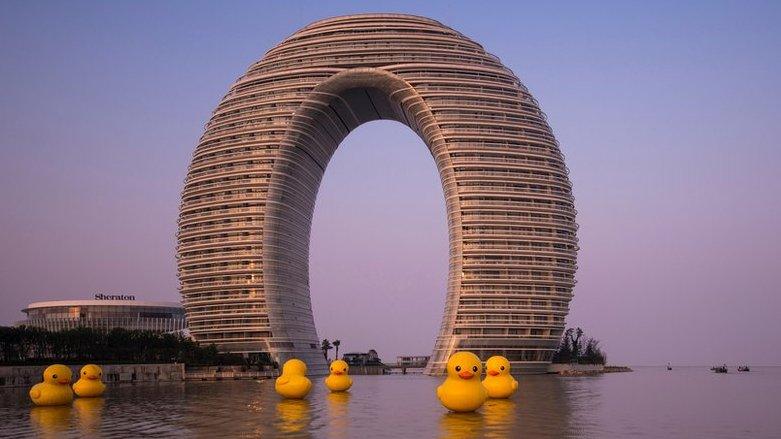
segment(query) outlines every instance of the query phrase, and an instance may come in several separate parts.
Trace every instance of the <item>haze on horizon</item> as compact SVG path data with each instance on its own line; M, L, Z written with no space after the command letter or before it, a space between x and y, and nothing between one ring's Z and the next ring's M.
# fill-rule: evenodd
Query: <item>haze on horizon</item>
M426 3L234 3L228 8L216 3L3 2L0 7L0 247L0 324L12 324L24 316L18 311L31 301L90 298L96 292L137 294L138 299L178 301L175 255L176 220L185 171L205 122L230 84L267 50L311 21L336 15L387 10L433 17L480 43L515 72L541 103L566 157L577 201L580 244L578 282L567 323L601 340L612 364L705 364L718 363L781 364L781 352L774 348L781 330L781 301L776 273L781 267L781 183L780 172L781 56L781 6L777 3L606 4ZM400 354L429 354L441 320L447 271L447 230L441 186L431 156L415 133L398 123L383 121L360 126L345 140L327 169L314 214L310 262L313 308L320 338L342 339L341 353L375 348L385 360Z

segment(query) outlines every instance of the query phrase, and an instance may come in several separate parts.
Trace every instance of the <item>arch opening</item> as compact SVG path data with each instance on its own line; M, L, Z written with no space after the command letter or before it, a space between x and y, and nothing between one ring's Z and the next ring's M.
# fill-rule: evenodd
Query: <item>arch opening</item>
M342 141L327 168L318 193L313 216L309 256L310 291L315 325L319 339L341 339L339 354L375 349L385 362L396 362L396 355L430 355L438 331L446 293L449 252L444 200L438 175L426 147L417 135L404 125L395 121L377 120L359 126Z

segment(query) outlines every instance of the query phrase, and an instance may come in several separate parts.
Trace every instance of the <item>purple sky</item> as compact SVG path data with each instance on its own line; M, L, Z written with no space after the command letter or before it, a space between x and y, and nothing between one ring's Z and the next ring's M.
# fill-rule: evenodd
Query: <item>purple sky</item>
M781 269L781 176L781 55L781 4L774 2L611 4L531 4L410 2L406 4L240 3L147 2L58 3L0 2L0 325L21 319L20 309L29 301L89 297L96 292L133 292L142 300L178 300L174 250L179 194L192 151L213 108L236 77L282 39L315 19L349 13L386 11L415 13L437 19L481 43L516 73L538 99L563 147L574 184L581 246L577 286L568 323L602 340L612 362L635 364L707 364L720 362L780 365L781 298L775 276ZM315 214L311 250L312 295L319 336L343 339L343 351L376 348L385 359L402 353L428 354L441 321L447 266L447 241L444 202L435 167L421 140L400 123L376 122L358 128L345 141L326 172Z

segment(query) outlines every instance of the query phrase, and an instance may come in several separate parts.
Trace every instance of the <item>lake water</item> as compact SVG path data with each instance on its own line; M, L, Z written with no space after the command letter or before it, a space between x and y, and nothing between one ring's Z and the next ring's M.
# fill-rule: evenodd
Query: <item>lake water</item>
M329 394L318 378L312 392L305 401L283 401L273 392L273 381L233 381L122 385L111 386L102 399L76 399L71 407L31 407L26 389L0 389L0 437L151 437L174 436L199 437L301 437L350 438L405 437L409 438L508 437L555 437L620 438L632 437L731 438L781 438L781 367L756 367L749 373L714 374L705 367L679 367L669 372L663 367L640 367L629 373L616 373L593 377L526 376L520 377L520 392L510 400L490 401L475 414L450 414L440 406L435 396L435 389L442 379L419 375L355 376L353 388L348 394Z

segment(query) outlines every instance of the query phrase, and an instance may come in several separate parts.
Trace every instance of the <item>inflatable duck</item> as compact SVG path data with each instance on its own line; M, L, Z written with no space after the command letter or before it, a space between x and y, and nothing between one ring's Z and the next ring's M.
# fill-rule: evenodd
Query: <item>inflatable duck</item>
M449 358L446 369L448 375L444 383L437 388L437 395L442 405L453 412L471 412L480 408L487 398L487 391L480 381L482 366L479 358L471 352L456 352Z
M334 360L330 366L330 374L324 381L326 386L333 392L342 392L347 390L352 386L352 381L348 375L349 366L344 360Z
M486 362L486 377L482 383L486 389L490 398L508 398L518 389L518 383L510 374L510 363L504 356L492 356Z
M76 395L80 397L97 397L102 395L106 388L105 384L101 382L102 375L102 371L99 366L92 364L87 364L80 369L80 376L76 383L73 385L73 389Z
M311 381L305 376L307 369L306 364L302 361L298 359L290 359L284 363L282 373L277 379L275 383L275 389L278 394L286 398L295 399L301 399L307 396L312 386Z
M63 405L71 403L73 399L73 392L70 385L72 373L69 367L59 364L54 364L45 369L43 375L43 382L37 384L32 387L29 393L32 400L36 405L45 406Z

